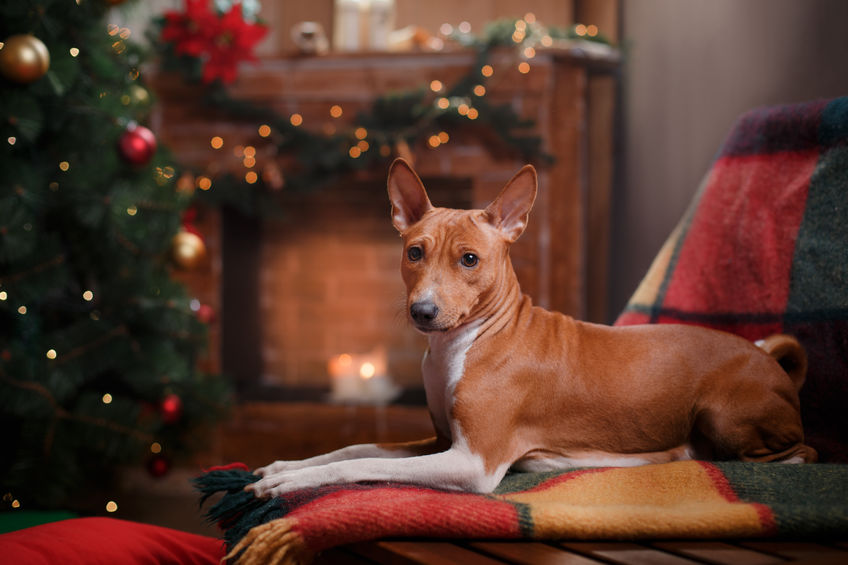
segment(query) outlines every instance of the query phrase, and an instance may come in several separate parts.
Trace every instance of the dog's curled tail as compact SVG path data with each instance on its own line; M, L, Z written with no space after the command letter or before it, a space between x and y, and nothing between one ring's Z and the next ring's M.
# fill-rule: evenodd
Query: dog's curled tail
M756 342L757 345L775 359L789 376L797 391L801 389L805 379L807 370L807 356L803 347L797 339L791 336L783 334L775 334Z

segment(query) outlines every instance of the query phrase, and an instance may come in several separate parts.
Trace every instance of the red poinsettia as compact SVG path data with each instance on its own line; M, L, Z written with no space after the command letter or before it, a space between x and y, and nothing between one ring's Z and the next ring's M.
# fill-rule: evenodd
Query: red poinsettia
M256 61L252 48L267 34L267 28L263 24L246 22L243 16L241 3L234 3L226 13L220 15L212 7L209 0L185 0L184 12L170 11L164 14L164 24L161 34L162 40L173 44L176 53L200 58L203 62L202 71L202 82L209 83L217 79L225 83L232 83L237 75L237 66L242 61Z

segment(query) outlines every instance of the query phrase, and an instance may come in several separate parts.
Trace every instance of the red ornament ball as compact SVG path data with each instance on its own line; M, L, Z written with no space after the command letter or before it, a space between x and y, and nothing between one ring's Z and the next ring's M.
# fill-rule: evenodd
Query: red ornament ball
M160 408L160 413L162 420L165 424L175 424L182 417L183 406L181 398L175 394L169 394L161 401Z
M121 155L126 161L135 166L142 166L147 164L152 158L156 151L157 144L154 134L146 127L131 122L119 139L118 148Z
M200 322L207 324L212 323L215 319L215 313L214 309L210 306L205 304L201 304L196 312L196 316Z
M147 460L147 469L152 477L159 478L167 474L171 467L170 461L165 457L160 455L156 455Z

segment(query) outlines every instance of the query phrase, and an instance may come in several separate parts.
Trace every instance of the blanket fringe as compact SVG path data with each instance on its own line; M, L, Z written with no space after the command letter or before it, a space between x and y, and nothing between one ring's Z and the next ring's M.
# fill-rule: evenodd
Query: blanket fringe
M308 551L301 535L293 530L296 521L286 518L280 518L254 527L241 539L223 559L226 563L231 559L238 565L262 565L269 564L292 565L305 565L311 562L314 556L312 552Z

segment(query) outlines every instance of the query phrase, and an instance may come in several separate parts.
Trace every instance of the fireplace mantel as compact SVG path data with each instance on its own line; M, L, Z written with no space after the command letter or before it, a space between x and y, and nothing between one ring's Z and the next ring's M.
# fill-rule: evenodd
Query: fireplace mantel
M618 59L614 50L602 56L577 49L541 49L531 61L530 73L522 74L516 69L520 60L512 49L496 51L489 60L495 74L488 80L487 93L493 103L509 103L521 117L535 121L534 134L541 136L543 150L556 158L552 164L538 164L540 192L527 230L511 253L522 287L535 303L585 320L605 321L606 311L609 214L613 166L615 101ZM466 74L476 60L475 52L460 52L396 54L372 53L267 59L244 67L231 91L234 96L270 106L283 115L302 114L304 127L316 132L352 123L358 111L367 109L377 96L395 91L426 87L435 79L448 86ZM221 154L208 147L212 136L222 135L230 146L250 143L256 136L256 123L230 121L197 103L198 93L174 75L155 75L150 84L160 99L153 117L153 129L181 162L199 170L221 167ZM423 178L445 178L470 184L470 204L483 208L523 164L519 157L489 140L459 131L451 134L450 142L435 149L423 145L410 148L416 169ZM221 214L209 210L202 226L212 260L205 269L184 276L201 301L221 311L226 321L228 312L244 311L244 304L227 304L227 264L221 262ZM331 118L328 108L337 104L345 110L340 118ZM384 183L385 170L372 171L372 177ZM227 350L227 330L223 328L222 350ZM386 276L399 277L394 266Z

